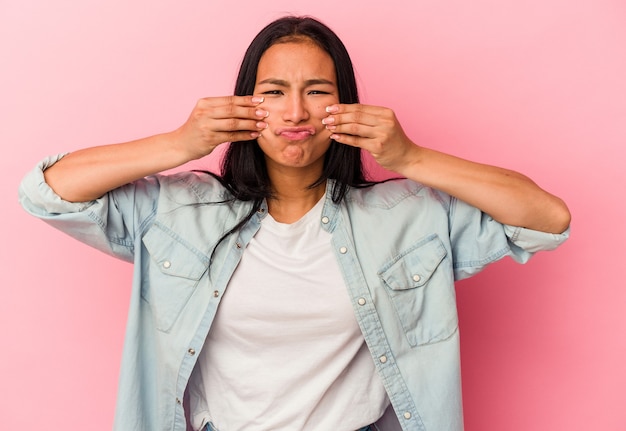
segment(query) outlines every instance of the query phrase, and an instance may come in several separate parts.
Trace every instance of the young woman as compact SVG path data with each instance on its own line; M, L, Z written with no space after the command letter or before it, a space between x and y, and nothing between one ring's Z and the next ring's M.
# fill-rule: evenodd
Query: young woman
M566 239L570 216L564 203L520 174L500 168L474 163L416 145L407 137L390 109L359 104L351 61L340 39L324 25L311 18L285 17L270 24L258 34L245 54L233 96L200 99L186 123L175 131L121 144L90 148L46 159L24 179L20 189L22 205L30 212L84 242L135 264L135 276L122 366L115 426L117 430L186 430L185 410L194 430L334 430L389 429L441 431L462 429L459 353L454 280L469 277L505 255L523 263L536 251L553 249ZM164 177L160 172L204 156L229 141L220 175L186 172ZM375 184L363 178L360 151L368 151L380 165L406 178Z

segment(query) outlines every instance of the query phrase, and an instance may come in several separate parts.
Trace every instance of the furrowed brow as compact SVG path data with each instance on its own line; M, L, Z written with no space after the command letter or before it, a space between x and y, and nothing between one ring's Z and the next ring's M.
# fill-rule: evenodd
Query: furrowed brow
M335 83L331 81L326 79L321 78L319 79L314 79L306 80L305 82L306 86L321 85L335 85Z
M289 83L285 80L274 78L268 78L257 83L257 85L270 84L279 86L284 87L288 87ZM321 78L316 78L314 79L310 79L305 81L305 86L322 85L335 85L335 83L329 80Z
M270 84L279 86L284 87L288 87L288 85L287 81L279 79L274 78L270 78L264 80L257 83L257 85L268 84Z

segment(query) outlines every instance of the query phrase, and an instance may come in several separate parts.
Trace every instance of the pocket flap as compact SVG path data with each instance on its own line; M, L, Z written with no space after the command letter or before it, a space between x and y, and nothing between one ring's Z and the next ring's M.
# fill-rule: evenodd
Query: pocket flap
M426 284L441 262L446 255L446 249L437 235L431 235L415 246L397 257L378 273L390 289L395 290L405 290L420 287Z
M181 238L175 238L163 230L158 226L153 226L146 234L142 240L150 256L151 260L155 263L162 273L178 277L194 280L200 279L208 266L209 258L190 244L185 243Z

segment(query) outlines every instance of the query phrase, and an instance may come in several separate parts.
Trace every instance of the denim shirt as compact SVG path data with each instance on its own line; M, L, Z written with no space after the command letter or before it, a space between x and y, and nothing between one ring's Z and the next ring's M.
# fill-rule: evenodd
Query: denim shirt
M381 424L382 429L434 431L462 429L459 337L454 282L477 273L487 265L507 255L524 264L536 251L553 249L567 239L568 231L558 235L503 225L466 203L410 180L396 180L365 188L352 188L340 204L333 203L327 192L320 224L332 237L332 244L359 325L392 405ZM114 430L185 431L186 425L183 401L186 386L228 283L247 245L267 213L266 203L241 230L216 243L252 209L249 202L229 201L230 195L219 182L209 175L189 173L151 176L113 190L95 202L71 203L59 198L44 182L43 171L63 156L48 157L22 180L19 200L27 211L83 242L135 265L132 294L122 360Z

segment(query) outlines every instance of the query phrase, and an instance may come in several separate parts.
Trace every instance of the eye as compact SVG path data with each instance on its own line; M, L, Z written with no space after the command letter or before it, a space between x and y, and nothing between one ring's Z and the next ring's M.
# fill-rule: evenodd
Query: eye
M319 90L312 90L308 92L310 93L308 94L315 95L326 95L331 93L325 91Z
M279 95L283 94L281 90L269 90L264 92L261 94L268 95Z

